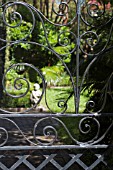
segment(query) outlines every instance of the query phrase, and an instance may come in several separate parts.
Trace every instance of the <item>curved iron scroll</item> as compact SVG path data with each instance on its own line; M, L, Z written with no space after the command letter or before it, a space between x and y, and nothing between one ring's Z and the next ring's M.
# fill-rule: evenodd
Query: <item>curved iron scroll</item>
M2 24L5 25L6 29L13 29L15 30L25 24L24 19L27 19L23 15L22 10L20 13L19 8L21 7L28 12L30 16L30 20L29 29L24 37L17 37L17 40L11 39L4 39L0 36L0 42L6 44L0 47L0 52L17 45L30 45L41 48L52 53L55 59L59 61L69 76L71 91L66 98L62 97L63 98L57 100L56 102L59 109L59 115L65 114L67 112L69 99L74 95L74 105L75 109L73 115L79 115L80 102L81 94L84 88L84 84L86 83L89 71L92 69L96 62L101 60L105 53L112 49L111 43L112 35L113 24L111 23L113 19L112 13L112 9L106 7L103 1L93 3L92 1L85 2L73 0L66 0L60 1L54 0L50 3L51 9L51 13L54 17L48 18L40 11L31 5L24 2L15 2L11 1L1 5L0 8L2 11ZM73 142L78 145L84 145L84 146L89 144L93 145L98 143L103 140L106 135L112 126L112 122L108 127L104 134L100 136L100 121L94 116L99 116L105 106L108 92L109 92L112 99L112 79L113 73L111 73L104 86L100 97L100 101L96 104L93 100L86 102L86 109L88 113L87 116L79 120L79 129L80 133L85 134L89 134L91 130L91 124L95 125L97 129L96 134L89 140L85 142L80 141L74 137L68 129L63 121L53 116L58 114L51 109L47 100L46 95L47 91L46 80L40 69L33 65L22 61L21 63L12 64L9 68L6 68L5 72L2 78L2 84L5 98L6 97L18 99L24 97L28 94L30 99L31 86L29 79L26 75L29 70L32 70L36 72L36 76L40 79L40 83L42 86L41 90L41 94L37 103L30 108L27 108L23 111L10 111L3 107L0 110L8 114L14 113L16 114L25 113L31 111L39 104L45 95L45 100L46 106L50 112L51 118L47 117L47 114L41 119L36 122L34 126L33 135L35 142L33 142L26 138L24 134L15 122L7 118L3 118L16 126L19 131L28 142L34 145L40 144L41 145L52 145L58 138L58 133L56 129L51 124L44 127L43 132L43 136L47 137L47 138L51 137L50 141L46 143L41 142L36 133L38 125L48 119L54 120L63 127ZM57 51L54 46L49 40L48 33L46 27L46 23L55 26L59 31L57 38L57 44L63 49L70 48L68 51L62 53ZM41 23L41 27L42 27L45 38L45 45L39 41L34 42L30 38L35 28L37 22ZM7 78L9 74L16 72L13 82L11 79L13 89L11 93L7 87ZM74 63L75 61L74 69L69 68L65 61L69 56L74 57ZM101 28L108 26L106 25L110 25L110 29L109 36L106 36L104 43L101 42L105 30ZM5 133L5 140L1 142L1 146L5 145L8 140L8 134L7 130L3 127L1 127L0 130ZM108 12L110 13L109 17L103 22L105 16ZM84 64L86 60L89 60L88 64L84 67L82 63ZM14 95L14 90L18 91L18 95ZM81 30L82 24L84 29ZM67 27L69 29L61 29ZM100 42L103 45L99 46ZM71 7L73 10L71 13ZM74 26L77 29L73 29ZM19 75L18 72L22 72ZM99 104L99 107L95 106ZM67 118L71 116L68 115ZM51 136L51 131L53 132Z

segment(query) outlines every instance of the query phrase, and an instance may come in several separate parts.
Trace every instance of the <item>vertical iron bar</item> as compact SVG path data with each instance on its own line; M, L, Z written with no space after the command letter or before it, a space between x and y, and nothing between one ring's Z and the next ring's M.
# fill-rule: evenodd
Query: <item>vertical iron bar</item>
M76 113L80 112L79 111L79 97L80 99L79 92L79 54L80 40L80 22L81 8L81 0L78 0L77 3L77 44L76 59Z

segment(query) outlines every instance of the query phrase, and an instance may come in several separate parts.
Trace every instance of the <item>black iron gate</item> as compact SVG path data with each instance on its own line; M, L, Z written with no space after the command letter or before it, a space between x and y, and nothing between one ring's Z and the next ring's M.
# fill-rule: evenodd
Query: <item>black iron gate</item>
M112 5L108 2L89 0L54 0L52 1L46 1L46 9L44 3L40 1L40 10L36 8L32 5L32 1L27 2L19 1L7 1L1 2L0 11L1 16L0 27L0 77L1 81L0 86L1 107L0 120L0 170L28 169L35 170L45 169L74 170L102 170L113 169L112 127L113 124L112 119L112 81L113 77L112 68L112 34L113 24ZM35 81L34 88L38 88L33 90L33 84ZM41 102L45 100L45 105ZM109 102L110 108L107 107ZM32 97L37 95L35 99ZM64 85L62 82L65 80Z

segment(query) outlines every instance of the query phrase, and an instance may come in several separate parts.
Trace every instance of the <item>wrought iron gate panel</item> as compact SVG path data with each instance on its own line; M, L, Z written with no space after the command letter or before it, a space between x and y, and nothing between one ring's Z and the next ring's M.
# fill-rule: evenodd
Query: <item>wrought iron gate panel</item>
M68 0L54 0L49 2L50 12L51 17L46 16L38 9L28 3L20 1L8 1L0 4L1 22L0 20L1 30L10 33L9 37L1 32L0 43L0 59L1 66L0 70L1 90L0 89L2 95L0 105L1 105L0 122L0 170L29 169L33 170L48 169L56 169L65 170L69 169L86 170L105 170L113 169L112 157L113 153L112 144L112 134L109 133L112 129L113 124L112 119L113 113L104 113L104 109L109 95L112 100L112 83L113 75L112 70L104 82L104 86L102 86L103 80L99 79L97 83L98 86L102 87L101 94L97 92L100 98L97 102L90 99L93 92L92 87L94 83L89 73L91 71L98 75L101 68L101 61L109 51L112 52L112 31L113 27L112 22L113 18L112 11L112 6L109 2L107 5L102 1ZM40 68L39 60L35 58L40 55L40 48L44 53L43 57L40 61L42 65L50 53L52 58L47 58L48 66L53 62L58 62L62 69L61 72L65 71L66 75L68 74L69 87L68 88L69 93L65 93L62 87L56 89L58 93L58 96L52 94L50 102L60 111L57 112L49 107L49 103L46 97L48 92L47 78L44 73ZM24 107L20 108L7 108L7 102L11 104L20 100L25 107L23 98L27 95L27 100L30 100L32 88L29 80L34 76L37 77L37 81L41 84L41 92L37 102L32 105L31 108ZM89 86L89 95L87 98L85 111L81 113L80 108L81 97L87 83ZM13 60L15 56L10 56L12 63L5 63L9 51L14 54L11 50L15 48L16 49L17 61ZM36 110L37 104L38 106L44 97L45 103L48 110L41 113L42 109ZM73 98L73 113L68 113L68 110L70 98ZM52 73L58 76L57 85L60 80L61 73L57 73L59 67ZM20 48L27 49L27 54L24 50L24 58L20 52ZM57 31L54 41L52 35L56 32L52 32L53 26ZM107 26L109 29L109 35L107 34L106 30ZM15 37L11 37L11 32L15 33ZM32 46L33 48L32 53L28 50ZM6 52L5 58L1 55ZM39 32L37 25L40 27L41 31ZM68 59L72 65L67 64ZM103 121L107 123L103 126L102 126ZM31 64L33 59L33 61L36 65ZM33 32L37 30L37 35ZM37 47L39 51L35 51ZM107 135L111 134L111 138ZM63 52L61 53L58 48Z

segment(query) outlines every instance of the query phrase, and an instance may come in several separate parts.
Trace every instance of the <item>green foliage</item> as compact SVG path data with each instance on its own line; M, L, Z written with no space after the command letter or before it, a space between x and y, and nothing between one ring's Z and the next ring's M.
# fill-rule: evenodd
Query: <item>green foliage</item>
M27 43L20 43L22 42L15 44L11 49L12 59L15 58L15 62L23 61L28 62L27 58L29 58L29 61L31 63L35 65L37 64L37 66L41 68L42 67L49 65L54 65L57 63L58 59L51 51L45 49L45 47L31 45ZM61 55L68 54L68 55L62 57L66 63L69 63L71 58L71 54L69 54L70 50L73 49L74 45L73 43L68 43L72 40L69 40L69 36L70 36L69 32L69 28L65 27L60 28L62 29L57 28L57 30L53 25L46 23L45 24L46 32L48 41L51 46L54 50L56 52ZM25 39L27 35L29 35L26 40L29 41L33 41L42 44L47 47L47 41L45 35L44 29L41 23L39 22L36 23L35 28L32 34L32 37L29 33L29 31L32 25L31 23L23 21L23 23L18 27L14 28L10 28L9 33L9 34L11 41L17 41L23 39ZM62 47L59 43L59 40L61 44L64 40L64 44L62 44ZM15 21L12 25L13 26L17 24ZM33 56L32 59L28 57L30 56L29 55ZM61 32L65 32L65 34L63 33ZM69 42L67 41L68 39L69 41ZM61 35L60 37L58 36Z
M70 51L74 48L75 44L72 42L71 41L69 29L69 27L65 27L65 26L58 28L60 27L56 27L53 25L48 23L44 23L46 24L44 25L46 29L47 38L49 43L56 53L57 51L57 53L62 55L66 54L69 54L68 56L69 57L71 56ZM47 45L47 41L46 41L44 29L41 23L40 22L40 26L39 39L40 37L39 41L40 43L45 45L46 47ZM42 50L45 50L43 47Z
M49 67L46 67L42 68L42 72L45 77L45 79L47 83L48 86L63 86L70 85L70 79L69 77L64 70L64 66L63 66L59 64L57 64L57 65Z
M9 35L12 41L14 41L23 40L27 38L27 40L31 39L30 28L31 30L32 24L28 22L22 21L21 25L14 28L10 28L9 31ZM19 44L21 47L22 48L26 50L30 49L30 44L26 43L21 43ZM13 27L17 25L18 22L16 22L14 21L11 25L12 27L13 25ZM18 44L15 44L14 48L18 46Z
M106 4L110 3L109 2L113 5L113 1L111 0L104 0L102 1ZM99 2L101 1L99 0L98 0Z
M10 97L6 95L4 97L2 101L1 102L2 106L5 108L19 108L24 107L22 108L27 108L31 107L30 98L29 99L29 94L28 94L24 97L16 99L18 98L16 98ZM17 96L17 93L16 94Z
M13 60L13 63L22 62L26 62L31 63L39 68L44 68L48 66L52 66L52 68L49 67L48 69L54 70L53 67L57 64L59 59L50 51L41 46L33 45L26 43L22 43L20 42L11 47L11 60ZM71 60L71 56L70 51L74 48L75 44L72 42L71 44L71 39L69 31L69 27L56 27L53 25L45 22L44 25L46 30L47 38L49 43L56 53L61 54L59 55L69 54L61 57L65 61L63 62L69 63ZM44 29L41 22L38 21L40 20L36 20L35 28L31 36L30 31L32 27L32 22L28 22L23 20L19 27L11 28L9 30L9 34L11 41L17 41L23 39L26 41L33 41L42 44L47 47L48 46L47 41L45 35ZM67 76L63 68L62 74L60 74L56 73L56 76L54 71L51 71L52 80L51 81L49 70L46 75L48 75L47 82L51 84L51 82L53 82L52 84L58 85L58 80L60 85L64 83L64 85L68 85L69 81L69 76ZM19 22L18 20L11 23L11 26L16 26ZM32 82L37 79L34 73L34 79L33 81L33 76L28 76L31 77ZM25 8L23 11L20 7L18 12L23 12L23 16L24 16ZM27 16L23 18L27 20L28 20L28 16ZM29 74L33 74L30 72L29 70ZM65 82L64 80L65 77Z

